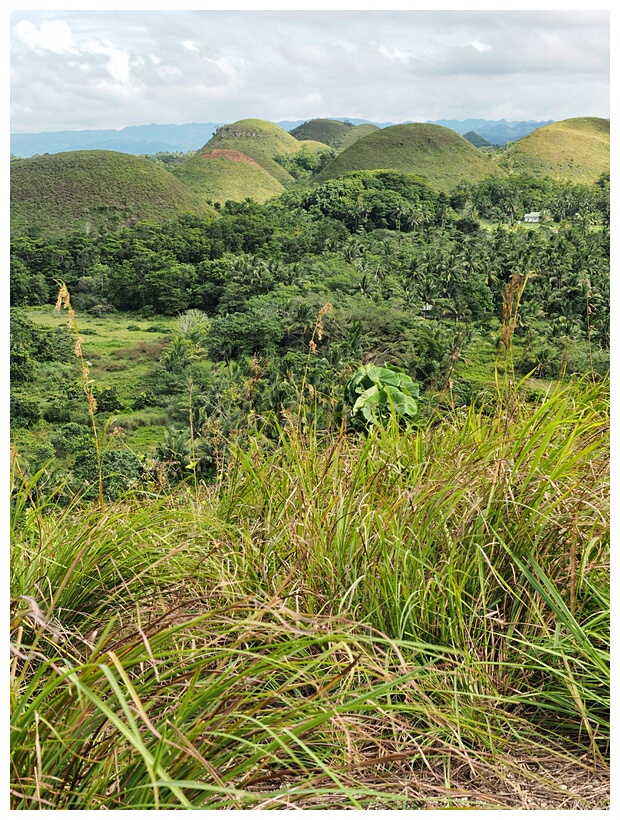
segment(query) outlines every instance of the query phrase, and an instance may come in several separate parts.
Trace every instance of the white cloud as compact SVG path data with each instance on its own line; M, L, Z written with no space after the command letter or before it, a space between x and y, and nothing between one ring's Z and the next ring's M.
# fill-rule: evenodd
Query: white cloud
M104 55L108 57L109 61L107 65L107 70L116 81L120 83L124 83L128 82L130 78L129 61L129 53L117 48L109 41L88 41L83 48L83 52L98 55Z
M117 104L120 102L125 104L134 100L139 96L140 91L137 87L128 85L123 85L116 83L101 81L91 86L91 90L96 94L101 96L104 100L111 101Z
M331 63L331 56L327 50L320 44L307 42L298 42L294 44L295 58L300 63L317 68L325 67Z
M55 20L47 22L43 22L39 30L34 23L24 19L15 26L15 31L19 39L30 48L39 53L47 51L57 54L69 53L77 56L79 52L73 39L71 29L64 20Z
M208 60L208 62L215 64L226 77L233 79L237 77L237 71L235 66L233 60L227 57L223 57L221 58L212 60Z
M487 52L493 50L493 48L491 45L483 43L478 40L473 40L469 42L466 44L470 46L480 53Z
M359 45L355 43L348 40L338 40L338 46L342 48L349 55L353 54L359 50Z
M379 47L379 52L390 61L405 63L412 59L414 55L410 52L405 52L396 47L389 49L382 43Z
M167 77L178 76L182 74L181 69L176 66L161 66L158 72L161 77Z
M194 52L200 52L200 49L197 43L191 40L185 40L182 42L182 46L189 51Z

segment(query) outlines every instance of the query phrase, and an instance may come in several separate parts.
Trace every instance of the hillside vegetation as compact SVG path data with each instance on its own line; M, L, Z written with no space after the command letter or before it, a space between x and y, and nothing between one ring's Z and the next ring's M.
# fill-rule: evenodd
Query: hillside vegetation
M579 183L592 184L604 173L610 173L610 120L592 117L566 119L540 128L507 148L499 160L500 166L511 173L526 173Z
M320 118L308 121L290 131L291 134L301 141L313 140L330 147L339 152L348 147L363 137L381 129L376 124L366 123L358 125L353 125L349 122Z
M448 193L460 182L476 182L491 176L504 175L502 171L462 137L449 129L434 125L415 123L393 126L379 130L360 139L333 159L316 177L317 183L357 170L391 169L424 177L437 190Z
M351 123L331 119L317 118L306 122L291 130L290 134L299 140L314 140L325 144L335 149L340 149L345 138L354 128Z
M342 142L339 147L341 151L352 145L360 139L382 129L373 124L368 123L366 124L361 124L353 127L346 133Z
M311 140L299 141L275 124L263 120L247 119L219 128L211 139L193 156L178 166L173 173L195 192L214 202L242 201L248 197L260 203L284 191L284 186L293 182L300 162L312 167L318 154L329 149L327 145Z
M116 228L145 220L160 222L185 214L195 214L203 217L214 214L213 210L171 174L146 159L111 151L76 151L40 156L12 162L10 168L11 234L22 234L29 231L55 233L68 230L96 230L101 227Z
M553 392L536 406L516 406L509 394L495 412L467 410L405 432L389 426L365 438L342 434L323 437L292 422L272 448L259 428L215 482L158 498L156 490L101 507L36 501L42 478L29 478L13 463L11 614L13 651L11 670L11 804L13 809L602 809L608 807L609 666L608 387L583 381Z
M491 144L484 138L479 135L475 131L471 131L464 134L463 137L475 147L487 147Z
M261 203L285 190L284 186L273 176L253 159L245 154L231 148L216 148L208 150L201 150L192 157L182 163L173 172L175 176L192 190L212 201L223 202L228 200L239 201L249 198Z
M320 141L309 139L299 140L302 152L305 148L305 150L313 152L319 152L327 150L330 147L324 143Z
M11 234L31 232L58 233L70 226L77 229L116 228L143 220L161 221L183 214L214 215L208 203L252 199L261 204L297 181L318 183L358 170L392 169L417 175L438 191L449 194L459 185L526 174L591 185L610 169L609 121L595 118L578 118L544 126L491 159L452 130L433 124L404 124L381 129L368 123L356 126L332 120L312 120L293 130L298 139L275 124L262 120L246 119L220 128L201 150L186 158L179 156L166 172L164 164L112 151L75 151L11 162Z

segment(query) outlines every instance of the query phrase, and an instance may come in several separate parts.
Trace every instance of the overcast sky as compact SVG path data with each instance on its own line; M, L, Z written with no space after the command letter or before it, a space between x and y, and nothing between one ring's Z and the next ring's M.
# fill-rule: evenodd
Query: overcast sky
M579 116L609 117L609 11L595 11L195 11L21 10L11 13L11 133L85 129L103 129L155 123L230 122L250 116L273 121L331 117L347 117L394 122L476 118L518 120L558 120Z

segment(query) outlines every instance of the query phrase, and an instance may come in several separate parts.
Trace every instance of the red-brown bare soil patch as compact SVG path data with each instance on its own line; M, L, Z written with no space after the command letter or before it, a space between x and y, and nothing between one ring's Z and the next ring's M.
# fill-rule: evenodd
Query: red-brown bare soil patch
M256 161L239 151L231 149L213 149L213 150L203 153L202 158L209 159L223 158L235 162L247 162L251 164L258 165Z

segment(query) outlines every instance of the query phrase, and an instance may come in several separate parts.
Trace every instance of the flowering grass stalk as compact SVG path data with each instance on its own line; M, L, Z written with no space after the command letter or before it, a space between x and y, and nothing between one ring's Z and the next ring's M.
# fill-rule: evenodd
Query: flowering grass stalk
M99 436L95 416L97 409L97 402L92 387L94 382L90 377L89 364L84 357L81 338L79 333L74 310L72 306L68 289L65 283L61 283L55 307L55 312L65 308L69 315L67 326L73 333L75 338L74 353L80 363L83 388L86 396L89 417L91 421L98 471L98 498L99 508L103 513L104 507L102 458Z

